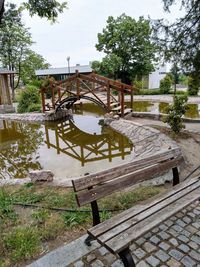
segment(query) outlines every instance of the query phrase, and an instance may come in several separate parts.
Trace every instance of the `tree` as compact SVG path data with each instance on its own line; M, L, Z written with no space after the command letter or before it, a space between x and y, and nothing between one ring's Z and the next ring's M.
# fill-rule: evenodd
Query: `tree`
M34 70L39 67L48 66L42 57L34 52L30 50L30 47L33 43L31 35L28 30L22 23L21 18L21 13L19 9L17 9L16 5L12 4L8 4L1 24L0 25L0 51L1 49L0 58L0 62L2 66L10 70L17 72L17 79L14 85L14 77L12 77L10 82L13 94L14 99L14 90L18 85L21 79L26 83L33 75Z
M158 20L153 22L154 26L155 39L162 49L164 53L165 59L170 60L176 57L184 70L191 74L194 79L200 80L200 30L200 0L180 0L182 1L175 0L163 0L165 12L170 12L170 7L176 3L180 3L181 8L185 10L185 15L177 20L173 23L167 23L162 20Z
M29 12L31 16L35 15L35 14L42 18L46 18L49 20L53 22L55 22L57 18L59 13L62 13L67 6L67 2L59 3L58 1L54 0L48 1L50 0L28 0L21 5L22 8L25 8L30 11ZM4 0L0 0L0 24L4 14Z
M107 56L102 60L102 64L101 69L105 69L107 70L109 66L105 67L108 63L113 66L111 71L115 76L117 73L117 78L121 78L123 82L129 82L137 76L141 76L147 74L153 70L153 62L156 60L155 55L156 49L155 45L151 41L151 30L149 22L142 17L137 21L129 16L123 14L116 18L109 16L108 18L106 27L103 30L103 32L98 34L98 44L96 44L97 51L103 51ZM115 62L113 65L113 60Z
M23 83L24 84L30 83L32 80L36 79L35 71L38 69L45 69L50 67L50 64L46 62L44 58L40 55L29 49L27 49L26 54L24 58L21 63L21 75L20 73L21 80Z

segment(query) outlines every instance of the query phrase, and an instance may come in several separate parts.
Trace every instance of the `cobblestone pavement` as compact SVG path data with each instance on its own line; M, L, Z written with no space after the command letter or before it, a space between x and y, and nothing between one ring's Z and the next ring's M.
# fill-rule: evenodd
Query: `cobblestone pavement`
M199 202L195 202L183 210L161 224L150 232L138 239L132 244L131 249L133 257L136 263L136 267L200 267L200 206ZM115 267L122 267L123 265L121 261L112 254L107 251L104 247L100 247L76 261L68 266L73 267L81 267L85 266L98 267L108 266Z

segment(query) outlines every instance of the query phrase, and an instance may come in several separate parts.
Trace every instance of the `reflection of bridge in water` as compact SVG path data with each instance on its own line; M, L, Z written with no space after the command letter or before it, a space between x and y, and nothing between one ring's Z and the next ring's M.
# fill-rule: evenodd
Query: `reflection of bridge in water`
M46 139L45 144L46 142L48 148L53 148L57 150L57 154L63 153L81 162L82 167L87 163L107 159L111 162L113 158L120 157L123 159L128 155L130 155L132 150L132 146L129 142L127 138L113 131L107 127L103 127L103 133L99 135L97 134L90 134L80 130L71 120L61 122L54 127L45 126ZM51 136L49 130L55 131L55 138ZM51 141L50 139L55 140Z

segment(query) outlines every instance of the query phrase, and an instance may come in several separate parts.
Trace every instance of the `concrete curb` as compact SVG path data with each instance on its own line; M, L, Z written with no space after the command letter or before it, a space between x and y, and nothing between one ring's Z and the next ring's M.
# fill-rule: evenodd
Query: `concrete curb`
M95 241L93 241L91 246L90 247L86 245L85 245L84 241L88 235L84 235L78 239L75 240L68 244L58 248L45 255L39 259L28 265L26 266L29 267L64 267L68 266L81 258L91 252L100 247L100 245Z

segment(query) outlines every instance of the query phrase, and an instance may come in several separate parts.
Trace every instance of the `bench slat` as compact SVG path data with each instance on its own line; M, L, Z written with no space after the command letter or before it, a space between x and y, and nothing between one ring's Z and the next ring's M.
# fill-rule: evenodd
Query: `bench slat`
M170 205L172 205L181 198L185 197L187 194L200 187L200 180L199 182L194 184L183 190L182 190L174 195L174 194L169 197L156 205L155 205L135 216L134 216L128 220L126 220L121 224L102 235L98 238L99 242L103 243L113 238L117 235L131 227L131 229L135 225L137 226L138 223L142 223L142 221L148 217L153 215L158 212Z
M171 149L163 152L163 151L157 153L150 157L148 156L138 160L125 164L97 173L73 180L72 181L73 187L75 192L77 192L87 188L113 179L124 174L126 174L130 172L135 171L143 167L169 159L181 155L181 152L179 148L174 148L176 149Z
M129 173L118 178L110 182L98 187L98 186L93 189L81 192L80 193L76 195L78 205L81 206L108 195L117 191L123 189L136 183L142 181L149 179L155 176L163 173L167 170L175 167L183 161L183 157L181 155L180 157L166 161L165 162L152 165L143 169L141 169L135 172Z
M181 210L182 209L196 200L199 199L200 193L200 188L197 188L197 189L188 194L182 198L178 199L177 201L161 210L155 214L151 216L147 217L147 218L137 225L131 228L130 228L125 232L117 236L105 243L105 247L114 253L118 253L131 244L133 240L134 240L151 229Z
M163 195L158 198L158 196L153 202L152 200L150 204L142 204L134 206L130 209L126 210L110 219L105 221L100 224L95 226L92 228L88 230L88 233L95 238L103 234L108 231L108 230L113 228L122 223L123 221L128 220L132 217L139 214L144 211L148 210L152 206L156 205L164 200L166 200L169 196L174 195L179 192L190 186L195 185L199 182L199 179L195 178L188 181L182 182L182 184L172 188L171 190L167 192Z

